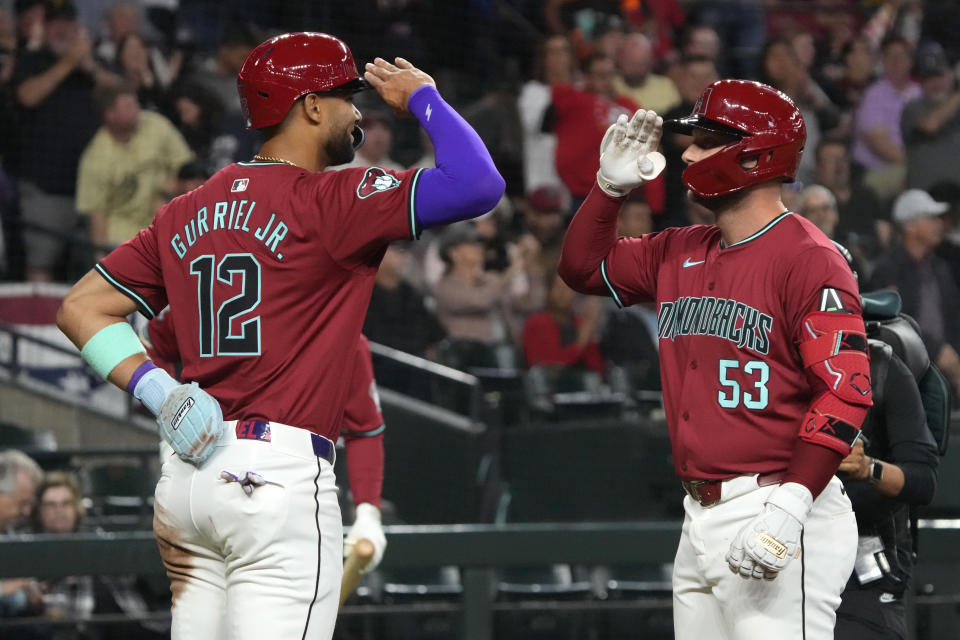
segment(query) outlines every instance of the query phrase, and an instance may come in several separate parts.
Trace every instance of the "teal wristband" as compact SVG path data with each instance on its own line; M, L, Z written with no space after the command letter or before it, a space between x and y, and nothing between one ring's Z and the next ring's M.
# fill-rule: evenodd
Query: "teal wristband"
M126 322L120 322L109 325L98 332L88 340L81 350L82 357L102 378L107 379L108 375L120 362L133 355L146 351L130 325Z

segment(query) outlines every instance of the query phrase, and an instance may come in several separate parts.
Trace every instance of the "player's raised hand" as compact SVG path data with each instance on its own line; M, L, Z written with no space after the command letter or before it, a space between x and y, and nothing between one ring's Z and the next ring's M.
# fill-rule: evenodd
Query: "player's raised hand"
M629 121L625 115L621 115L615 123L609 127L601 143L600 168L597 175L599 185L609 196L622 197L646 181L656 178L665 166L665 159L657 150L662 132L662 118L653 111L639 109Z
M377 56L373 63L366 63L364 77L367 81L393 109L398 115L409 114L408 103L410 95L419 88L427 85L435 87L436 85L432 77L417 68L411 63L403 58L396 57L395 64Z
M807 488L797 483L787 483L775 489L769 496L761 513L745 525L734 539L726 557L730 570L746 578L772 580L798 555L803 524L813 504L813 496Z

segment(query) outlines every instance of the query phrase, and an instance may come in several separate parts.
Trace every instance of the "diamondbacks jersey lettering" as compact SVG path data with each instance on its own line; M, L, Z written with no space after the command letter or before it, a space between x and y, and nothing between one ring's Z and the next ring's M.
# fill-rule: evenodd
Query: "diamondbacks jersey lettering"
M706 335L723 337L737 344L738 348L752 350L759 354L767 354L769 347L769 333L773 324L773 317L741 302L731 299L708 297L692 297L678 298L675 302L661 302L658 317L659 338L668 338L673 341L678 335Z
M860 312L856 282L845 262L826 237L804 218L786 212L756 234L729 247L722 247L719 228L710 225L671 229L639 238L622 238L601 265L604 279L618 305L653 302L657 304L660 360L666 413L671 435L676 471L681 478L718 479L748 473L762 473L786 469L801 427L802 417L818 391L817 382L806 376L797 345L804 339L802 320L807 313L830 307L839 312Z
M274 163L237 163L222 170L203 186L172 201L159 212L152 225L110 254L95 268L113 284L136 301L148 319L169 304L183 366L182 379L197 382L220 402L226 420L259 419L300 426L336 440L351 377L344 374L344 363L352 363L377 268L388 242L417 236L414 197L419 170L392 172L377 168L310 173L294 166Z

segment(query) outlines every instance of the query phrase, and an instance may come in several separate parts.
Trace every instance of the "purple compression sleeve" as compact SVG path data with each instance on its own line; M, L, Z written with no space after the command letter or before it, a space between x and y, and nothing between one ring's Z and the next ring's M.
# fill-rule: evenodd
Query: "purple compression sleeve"
M424 170L420 175L415 194L415 215L420 227L433 227L479 216L493 209L504 193L505 183L482 141L470 125L445 102L433 86L425 86L416 90L409 99L408 108L418 119L434 144L437 167Z

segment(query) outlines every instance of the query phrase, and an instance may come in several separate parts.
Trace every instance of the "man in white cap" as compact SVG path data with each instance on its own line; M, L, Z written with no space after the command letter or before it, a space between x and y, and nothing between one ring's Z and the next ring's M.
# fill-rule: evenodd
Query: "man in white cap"
M930 357L949 378L956 394L960 388L960 292L947 263L934 253L944 238L944 221L942 216L949 208L948 203L936 202L926 191L911 189L901 194L893 204L893 219L900 229L900 241L878 259L871 281L871 289L887 288L899 291L903 304L903 311L917 320Z

